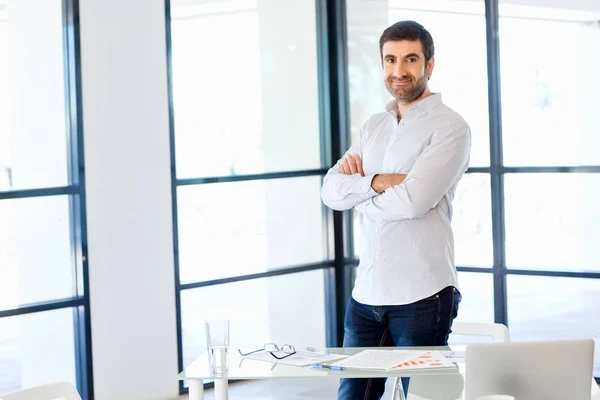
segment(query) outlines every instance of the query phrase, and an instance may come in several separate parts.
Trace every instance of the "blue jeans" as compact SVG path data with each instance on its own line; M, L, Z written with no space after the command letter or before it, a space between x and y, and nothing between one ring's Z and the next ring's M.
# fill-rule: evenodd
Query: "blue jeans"
M373 306L361 304L351 298L347 307L344 324L345 326L344 347L418 346L446 346L452 323L456 317L459 303L462 297L459 291L452 286L448 286L439 292L429 297L411 304L392 306ZM338 392L338 400L355 400L380 399L384 393L386 378L372 378L366 379L346 378L341 380ZM403 387L406 395L408 388L409 378L402 378Z

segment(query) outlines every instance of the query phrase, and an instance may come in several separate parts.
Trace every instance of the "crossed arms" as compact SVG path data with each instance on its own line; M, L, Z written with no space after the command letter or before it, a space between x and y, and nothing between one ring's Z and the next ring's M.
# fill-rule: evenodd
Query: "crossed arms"
M467 125L455 123L435 133L430 143L417 158L409 174L377 174L365 175L362 166L362 161L359 154L352 147L339 162L329 170L324 180L322 191L323 202L330 208L341 211L353 208L375 220L384 221L419 218L423 216L440 201L452 186L456 184L468 166L470 146L470 131Z
M371 187L377 194L381 194L387 189L393 186L401 184L406 178L407 174L376 174L371 181ZM341 159L339 168L341 173L347 175L353 175L357 173L364 177L364 173L362 165L362 161L359 154L347 154Z

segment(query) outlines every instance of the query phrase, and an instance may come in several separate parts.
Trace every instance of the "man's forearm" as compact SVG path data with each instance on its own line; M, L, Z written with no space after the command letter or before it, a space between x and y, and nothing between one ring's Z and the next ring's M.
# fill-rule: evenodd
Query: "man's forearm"
M377 195L377 193L370 187L372 176L366 177L361 177L356 174L350 175L334 173L330 171L325 177L321 192L321 197L324 204L333 209L340 211L350 209L365 200Z
M404 182L407 176L406 174L377 174L373 179L371 183L373 190L379 194L383 193L383 192L391 187L398 185Z

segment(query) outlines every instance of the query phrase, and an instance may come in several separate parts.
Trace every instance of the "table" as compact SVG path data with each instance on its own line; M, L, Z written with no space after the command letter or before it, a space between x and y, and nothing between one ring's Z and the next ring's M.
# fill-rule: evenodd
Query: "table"
M456 368L389 371L350 370L336 371L306 367L299 367L265 362L242 358L236 349L230 349L229 360L229 370L226 376L213 375L209 370L207 354L204 353L178 375L178 380L189 380L189 400L203 400L204 396L203 384L205 380L214 380L215 386L215 399L220 400L228 400L228 380L246 380L292 378L342 378L409 377L423 377L419 379L428 381L426 385L419 385L430 391L443 388L445 393L454 386L455 393L462 393L464 370L464 363L458 363ZM460 346L438 347L403 347L402 350L417 350L464 351L465 345ZM331 353L352 355L368 348L328 348L327 351ZM370 349L385 350L397 350L398 347L381 347ZM432 400L438 399L428 397Z

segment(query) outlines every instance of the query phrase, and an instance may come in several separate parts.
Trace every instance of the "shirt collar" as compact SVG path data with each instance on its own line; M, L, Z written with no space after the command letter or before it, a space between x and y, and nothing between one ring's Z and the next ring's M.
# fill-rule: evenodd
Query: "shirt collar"
M438 105L442 103L441 93L433 93L433 94L418 102L409 107L407 114L414 108L418 110L419 114L423 115L429 112ZM393 113L396 117L398 114L398 105L396 100L391 100L386 106L386 111Z

